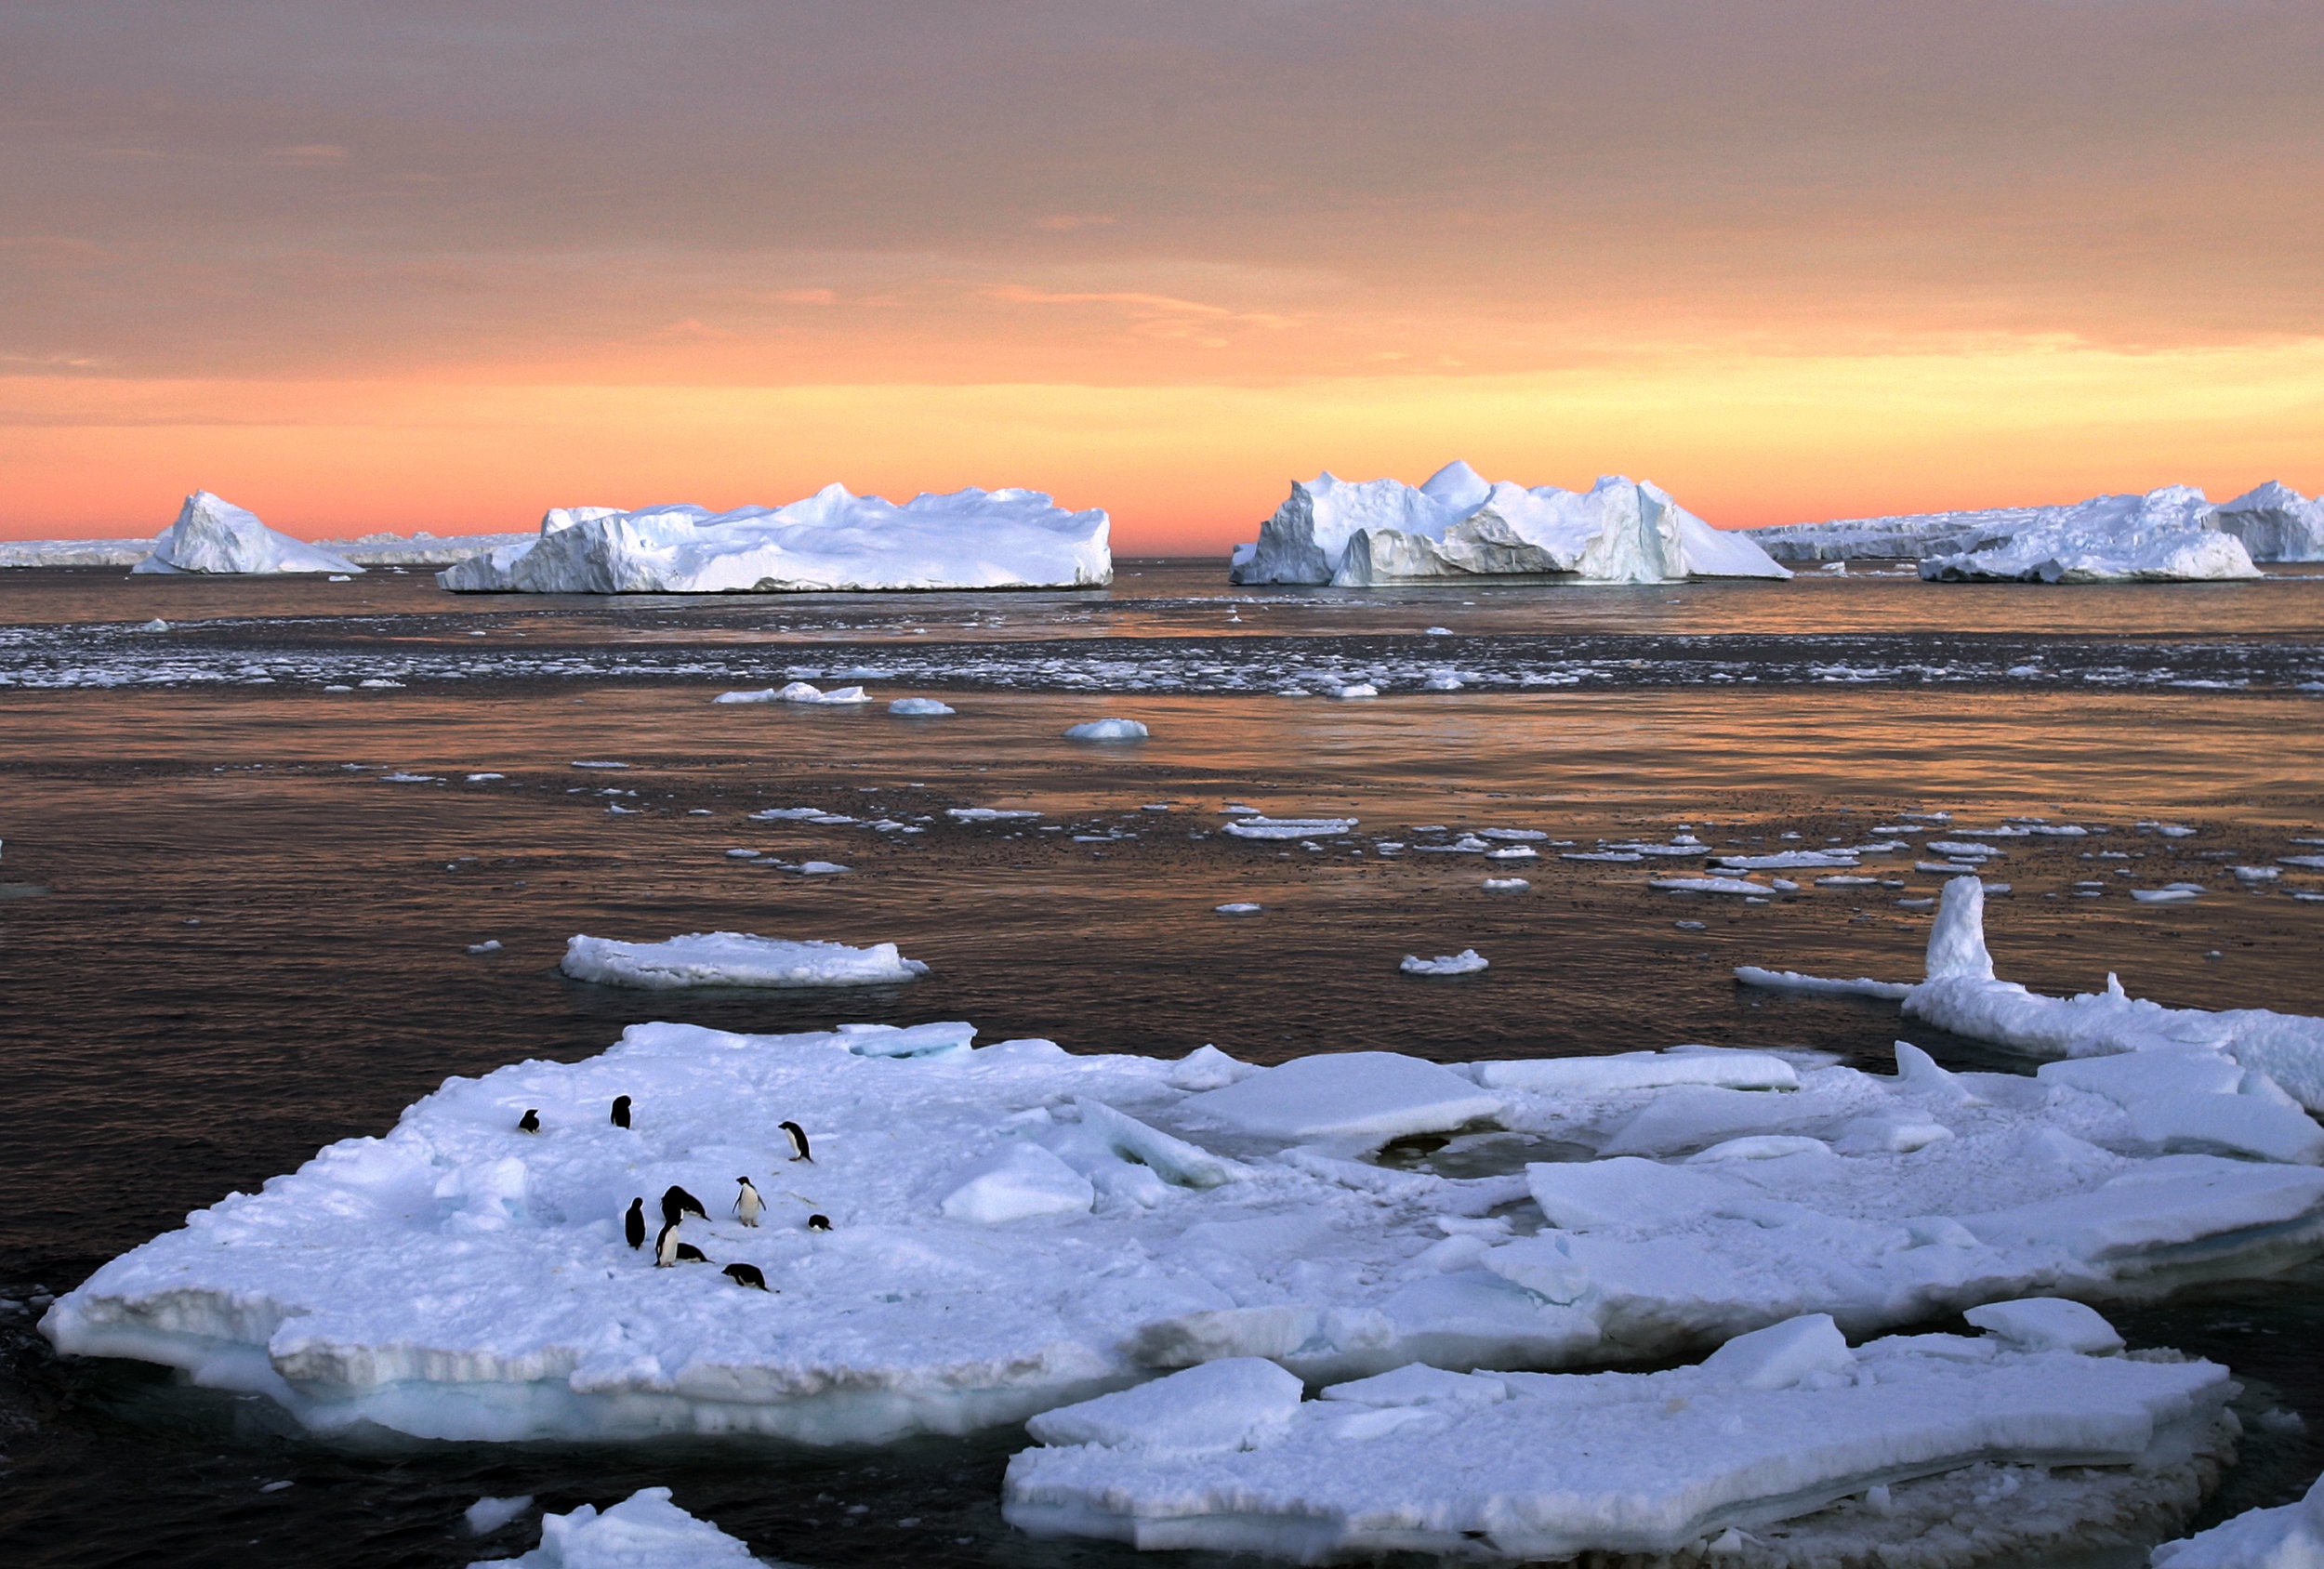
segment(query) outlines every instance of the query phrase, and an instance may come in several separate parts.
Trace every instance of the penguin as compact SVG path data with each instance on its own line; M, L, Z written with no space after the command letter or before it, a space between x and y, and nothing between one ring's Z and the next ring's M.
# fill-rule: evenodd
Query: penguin
M643 1211L643 1200L640 1196L634 1198L624 1218L624 1231L627 1244L633 1250L642 1247L646 1233L646 1222Z
M701 1202L681 1186L672 1185L667 1190L661 1200L662 1212L666 1226L676 1226L689 1212L706 1220L706 1213Z
M694 1246L680 1239L678 1223L665 1225L657 1238L655 1267L669 1267L680 1262L708 1262L706 1256Z
M746 1227L757 1228L759 1217L764 1207L761 1196L746 1175L736 1179L740 1188L733 1208Z
M612 1103L611 1121L613 1126L626 1129L631 1127L630 1110L631 1097L626 1094L616 1097Z
M792 1159L812 1162L808 1138L802 1127L797 1122L786 1120L778 1125L787 1134L792 1147Z
M754 1265L737 1262L725 1266L721 1272L741 1286L766 1291L770 1289L767 1286L762 1272Z
M528 1134L536 1134L540 1129L540 1121L537 1108L526 1110L519 1121L518 1129Z
M828 1217L819 1212L809 1217L805 1226L812 1232L829 1232L832 1228L831 1222Z

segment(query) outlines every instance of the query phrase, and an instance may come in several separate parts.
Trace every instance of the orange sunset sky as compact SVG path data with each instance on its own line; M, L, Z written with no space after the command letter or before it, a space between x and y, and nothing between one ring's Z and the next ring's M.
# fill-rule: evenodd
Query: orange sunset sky
M1789 4L1088 0L997 4L12 4L0 32L0 537L152 534L201 485L297 534L529 529L548 504L779 503L835 480L882 494L1021 483L1113 511L1123 553L1221 550L1315 470L1419 480L1451 456L1532 485L1635 474L1723 526L2042 500L2189 481L2222 499L2268 477L2324 490L2324 4L1802 0Z

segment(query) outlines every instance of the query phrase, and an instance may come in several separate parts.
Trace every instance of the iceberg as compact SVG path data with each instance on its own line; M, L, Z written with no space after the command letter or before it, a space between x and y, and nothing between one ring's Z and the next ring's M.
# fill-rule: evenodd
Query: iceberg
M1851 1348L1828 1315L1796 1318L1734 1339L1698 1365L1644 1374L1455 1373L1418 1365L1331 1387L1302 1402L1299 1383L1267 1363L1219 1363L1037 1417L1028 1431L1040 1445L1012 1457L1004 1481L1004 1517L1028 1534L1110 1538L1142 1548L1248 1551L1309 1563L1387 1551L1561 1562L1592 1554L1734 1555L1745 1564L1964 1563L2050 1547L2119 1545L2186 1519L2234 1452L2228 1370L2210 1362L2033 1347L2000 1334L1898 1336Z
M592 982L654 990L706 986L783 988L871 985L907 982L929 972L927 964L903 957L894 943L858 947L826 941L792 941L724 931L684 935L655 943L635 943L581 935L571 938L560 968L567 976ZM800 871L829 864L810 862Z
M1138 720L1117 718L1108 718L1074 724L1063 732L1066 739L1087 742L1110 743L1143 741L1149 737L1148 726Z
M1109 518L1103 510L1066 511L1045 494L1023 489L924 494L901 506L833 484L800 502L718 512L697 506L666 506L627 512L598 508L551 508L535 538L473 557L437 575L442 587L460 592L640 593L803 592L1103 587L1112 580Z
M2159 1154L2135 1114L2160 1099L2255 1102L2255 1096L1948 1072L1905 1046L1890 1076L1815 1059L1690 1048L1615 1058L1446 1066L1388 1051L1322 1055L1261 1069L1206 1048L1177 1062L1019 1040L977 1046L971 1024L943 1022L759 1036L673 1023L635 1025L601 1055L449 1079L379 1137L353 1138L105 1264L48 1308L41 1328L63 1353L135 1358L178 1369L203 1386L266 1398L312 1431L498 1442L757 1433L831 1444L1003 1425L1198 1364L1260 1356L1313 1384L1379 1375L1409 1364L1544 1369L1670 1357L1808 1313L1858 1336L2031 1294L2100 1300L2279 1268L2324 1249L2324 1169L2194 1147ZM683 1232L711 1266L660 1268L624 1240L623 1213L677 1185L706 1201ZM1375 1158L1390 1140L1442 1134L1462 1148L1458 1176ZM749 1227L722 1202L749 1175L769 1206ZM743 1290L722 1269L753 1266L772 1290ZM1541 1161L1546 1145L1580 1146L1589 1159ZM806 1129L812 1159L799 1159L783 1122ZM631 1098L630 1126L609 1120L615 1097Z
M566 1514L544 1513L540 1546L518 1558L483 1561L469 1569L713 1569L723 1564L736 1569L761 1564L746 1544L675 1506L669 1487L649 1487L602 1510L588 1503Z
M2106 495L2069 507L2041 509L2038 517L2001 540L1957 553L1925 556L1920 563L1921 577L1932 581L2015 581L2056 584L2237 579L2261 576L2241 539L2214 527L2214 509L2199 490L2172 485L2140 495Z
M2300 1501L2278 1507L2250 1510L2207 1531L2157 1547L2150 1557L2151 1569L2324 1569L2324 1479L2320 1479Z
M360 574L365 569L346 559L267 527L253 514L204 490L186 497L177 521L156 537L149 554L131 568L133 574Z
M1651 483L1607 476L1586 493L1486 481L1466 463L1456 461L1416 488L1390 479L1349 482L1326 472L1312 481L1293 482L1290 497L1262 524L1257 543L1235 548L1229 580L1238 584L1301 584L1349 587L1476 578L1587 583L1656 583L1711 577L1786 578L1791 575L1748 537L1711 528Z
M2270 481L2218 507L2216 527L2242 541L2254 561L2294 562L2324 561L2324 499L2305 497L2279 481Z
M2041 1059L2071 1059L2154 1050L2213 1052L2265 1078L2310 1112L2324 1112L2324 1019L2253 1009L2221 1010L2177 1009L2129 996L2112 974L2103 993L2053 998L1997 979L1983 930L1984 887L1974 876L1964 876L1947 882L1928 944L1925 979L1905 994L1902 1012L1965 1037L2000 1044ZM2253 1088L2255 1107L2274 1097Z

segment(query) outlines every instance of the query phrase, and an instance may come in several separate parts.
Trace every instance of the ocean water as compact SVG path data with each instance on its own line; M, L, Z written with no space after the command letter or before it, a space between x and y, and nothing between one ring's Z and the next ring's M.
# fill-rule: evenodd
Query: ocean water
M1232 590L1211 564L1131 563L1104 593L608 601L450 598L421 574L372 574L351 584L132 579L109 571L0 573L0 1042L9 1091L0 1156L0 1299L27 1305L235 1189L250 1190L337 1138L380 1131L447 1075L602 1050L627 1022L663 1017L753 1031L955 1018L1078 1048L1179 1054L1208 1042L1256 1061L1361 1047L1447 1060L1600 1052L1694 1041L1816 1046L1884 1070L1901 1026L1893 1006L1738 991L1736 963L1913 979L1937 877L1875 863L1897 888L1817 890L1757 906L1653 891L1654 866L1421 853L1468 828L1531 827L1575 845L1688 827L1723 850L1858 842L1899 811L1951 811L1962 825L2033 814L2092 827L2089 840L2009 840L1988 927L2004 974L2048 990L2092 990L2115 969L2133 992L2185 1005L2324 1011L2322 875L2247 889L2227 873L2324 835L2323 576L2182 588L1978 588L1871 576L1632 590ZM762 1553L803 1563L1123 1564L1128 1549L1027 1541L999 1522L997 1481L1017 1432L851 1452L764 1445L321 1445L286 1430L263 1404L182 1388L147 1368L55 1358L24 1307L0 1311L0 1563L455 1564L530 1546L530 1522L477 1543L457 1518L477 1496L534 1493L558 1510L657 1483ZM2302 1412L2308 1429L2256 1423L2214 1512L2291 1497L2324 1464L2323 1273L2204 1289L2116 1315L2133 1339L2217 1356L2246 1379L2245 1409ZM637 938L718 928L899 944L934 970L915 986L835 994L633 994L564 981L554 965L574 932ZM717 692L792 675L867 684L882 702L858 709L716 705ZM1228 806L1359 819L1346 841L1248 844L1218 832ZM1494 964L1471 982L1416 982L1395 961L1472 945ZM1114 713L1149 723L1146 744L1101 747L1063 741L1066 725ZM2010 1066L1990 1049L1915 1028L1908 1036L1953 1063ZM814 879L727 856L736 847L852 868ZM2140 905L2126 890L2187 879L2212 890L2189 904ZM1036 809L1040 819L962 824L944 813L965 805ZM885 699L940 693L957 717L906 721ZM793 805L860 819L821 826L747 815ZM1531 878L1524 895L1484 894L1487 871ZM1375 700L1314 695L1359 678L1383 688Z

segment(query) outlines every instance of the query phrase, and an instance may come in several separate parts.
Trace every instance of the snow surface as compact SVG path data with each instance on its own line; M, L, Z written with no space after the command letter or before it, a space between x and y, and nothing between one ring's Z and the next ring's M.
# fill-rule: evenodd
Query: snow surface
M2324 560L2324 499L2305 497L2279 481L2270 481L2218 507L2216 527L2242 540L2254 561L2305 562Z
M2172 1008L2129 996L2111 974L2105 992L2061 998L2037 994L2019 984L1997 980L1983 932L1983 887L1974 876L1947 882L1929 942L1926 978L1903 998L1903 1013L1969 1038L1993 1042L2041 1058L2079 1058L2158 1049L2215 1051L2267 1079L2310 1111L2324 1111L2324 1019L2257 1009L2211 1010ZM2268 1098L2259 1091L2246 1091L2260 1104Z
M871 985L907 982L928 972L928 965L904 957L892 942L857 947L832 942L775 939L732 931L683 935L656 943L633 943L578 934L570 940L561 968L566 975L587 982L654 990L705 986L778 988Z
M267 527L255 515L207 492L201 490L186 497L177 521L155 538L150 554L132 567L133 574L360 574L365 569L341 557Z
M49 1308L42 1328L65 1353L133 1357L181 1368L205 1386L266 1396L310 1429L493 1441L747 1431L838 1444L1006 1423L1183 1365L1261 1355L1314 1382L1380 1373L1419 1359L1455 1366L1554 1367L1669 1356L1804 1313L1824 1312L1856 1335L2031 1293L2096 1299L2277 1268L2324 1246L2324 1170L2265 1159L2158 1151L2133 1114L2152 1097L2014 1075L1950 1073L1902 1045L1897 1076L1701 1048L1614 1058L1444 1066L1393 1053L1327 1054L1258 1070L1208 1047L1177 1063L1019 1041L974 1048L971 1025L942 1023L764 1037L669 1023L633 1026L609 1052L577 1062L529 1061L443 1084L381 1138L357 1138L108 1263ZM714 1269L659 1269L622 1242L621 1212L677 1183L708 1201L685 1235L714 1260L762 1268L773 1292L742 1292ZM1367 1154L1394 1138L1468 1129L1520 1146L1506 1174L1459 1178L1373 1164ZM771 1210L754 1230L723 1217L738 1173L759 1183ZM1594 1158L1517 1166L1544 1141L1584 1146ZM782 1119L810 1130L814 1161L792 1162ZM604 1108L621 1093L636 1101L635 1127L612 1127Z
M2001 541L1961 552L1923 557L1920 574L1930 581L2014 581L2058 583L2213 580L2261 576L2241 540L2214 527L2214 510L2199 490L2172 485L2140 495L2105 495L2070 507L2049 508Z
M2284 1506L2249 1510L2194 1536L2161 1544L2151 1554L2151 1569L2324 1569L2324 1479L2320 1479L2300 1501Z
M1793 1318L1731 1341L1699 1365L1647 1374L1454 1373L1419 1365L1327 1388L1313 1402L1269 1364L1221 1363L1039 1417L1031 1433L1044 1444L1013 1457L1004 1484L1004 1516L1029 1533L1111 1537L1142 1548L1256 1551L1303 1562L1397 1550L1496 1559L1565 1560L1589 1553L1692 1553L1723 1537L1820 1514L1847 1497L1880 1488L1894 1529L1919 1534L1954 1525L1960 1490L1923 1485L1919 1479L1997 1466L2109 1468L2067 1509L2085 1529L2148 1516L2138 1497L2166 1492L2183 1508L2231 1445L2228 1370L2208 1362L2088 1355L2067 1349L2031 1349L2000 1337L1899 1336L1851 1349L1829 1316ZM1836 1511L1774 1561L1811 1564L1863 1543L1851 1511ZM1993 1487L1977 1524L2005 1535L2017 1510L2013 1487ZM1990 1555L1990 1542L1908 1558L1866 1554L1862 1562L1940 1563Z
M703 1569L759 1564L744 1543L672 1504L670 1488L652 1487L640 1490L622 1502L602 1510L586 1504L567 1514L545 1513L540 1546L518 1558L484 1561L469 1569L490 1564L511 1569Z
M1327 472L1312 481L1293 483L1290 496L1263 524L1256 545L1236 547L1230 561L1230 580L1239 584L1327 584L1353 587L1483 576L1547 581L1650 583L1706 577L1787 577L1790 574L1748 537L1711 528L1651 483L1606 476L1586 494L1486 481L1466 463L1455 461L1417 488L1391 479L1347 482Z
M777 508L751 507L722 513L693 506L657 507L627 513L604 508L553 508L544 517L537 538L471 558L439 574L440 585L455 591L583 593L700 593L1102 587L1112 580L1109 518L1103 510L1067 512L1045 494L1019 489L924 494L900 506L832 484L811 497Z

